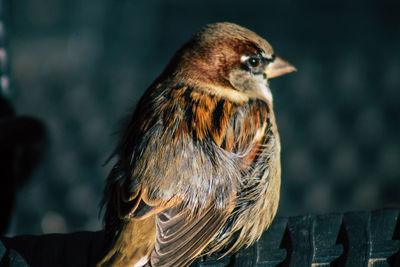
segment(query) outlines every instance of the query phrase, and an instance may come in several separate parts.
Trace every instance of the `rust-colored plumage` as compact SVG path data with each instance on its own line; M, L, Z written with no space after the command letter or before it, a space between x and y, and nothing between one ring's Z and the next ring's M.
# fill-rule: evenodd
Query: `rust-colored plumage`
M269 44L251 31L231 23L216 23L206 27L196 34L175 55L163 73L149 88L139 102L115 152L118 159L108 178L103 200L106 209L105 218L108 250L98 266L187 266L198 256L222 250L230 252L255 242L270 224L278 207L280 183L280 142L273 111L272 98L267 79L293 72L295 68L275 55Z

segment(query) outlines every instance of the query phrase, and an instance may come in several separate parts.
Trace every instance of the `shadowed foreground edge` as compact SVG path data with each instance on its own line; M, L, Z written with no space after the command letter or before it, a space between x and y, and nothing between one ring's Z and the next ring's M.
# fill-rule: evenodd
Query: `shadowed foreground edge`
M218 260L217 256L195 261L192 266L205 266L209 267L234 266L310 266L314 264L340 266L363 266L369 263L378 266L387 263L391 266L400 266L400 208L378 210L370 212L365 211L342 213L332 213L321 215L310 215L291 217L278 217L255 245L248 248L242 248L237 253ZM0 266L94 266L101 255L103 243L103 231L96 232L78 232L69 234L27 235L10 238L2 237L0 244Z

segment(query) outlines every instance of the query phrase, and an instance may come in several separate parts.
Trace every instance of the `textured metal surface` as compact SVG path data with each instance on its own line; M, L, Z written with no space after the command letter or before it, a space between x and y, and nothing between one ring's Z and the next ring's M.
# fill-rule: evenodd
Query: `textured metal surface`
M236 253L220 259L218 255L199 259L191 267L213 267L286 266L400 266L400 209L384 209L371 212L356 212L329 214L316 216L310 215L285 218L278 217L255 245L248 248L243 248ZM101 253L103 232L80 232L65 235L58 234L38 236L22 236L1 239L4 245L0 244L0 266L10 266L79 266L93 266Z

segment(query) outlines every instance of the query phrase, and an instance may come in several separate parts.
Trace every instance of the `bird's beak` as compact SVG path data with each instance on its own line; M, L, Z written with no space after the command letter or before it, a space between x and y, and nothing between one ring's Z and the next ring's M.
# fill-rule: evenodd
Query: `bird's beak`
M265 71L266 74L268 79L273 78L290 73L297 70L293 65L279 57L277 55L273 62L272 62L266 66Z

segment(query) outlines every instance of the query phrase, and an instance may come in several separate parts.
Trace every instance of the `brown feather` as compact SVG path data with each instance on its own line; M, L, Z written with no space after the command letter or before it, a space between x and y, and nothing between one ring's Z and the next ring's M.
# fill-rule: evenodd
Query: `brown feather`
M157 235L155 248L151 255L151 262L153 266L187 266L194 260L209 243L226 221L227 215L232 210L222 211L218 211L211 206L194 217L190 217L190 211L186 211L182 212L176 207L165 210L157 215Z
M164 71L149 88L139 102L115 152L118 161L108 177L103 202L106 207L105 217L108 251L101 263L107 265L127 263L132 264L147 256L152 266L187 266L201 254L209 254L224 249L229 252L256 241L275 216L279 198L280 176L280 144L271 102L261 100L251 94L251 88L239 90L231 83L230 70L241 68L241 56L262 53L273 54L272 49L267 42L251 32L234 24L227 23L210 25L198 33L176 53Z
M132 266L141 259L148 256L154 248L156 230L155 232L155 220L153 215L143 220L126 220L120 230L120 233L113 246L104 257L96 266Z

